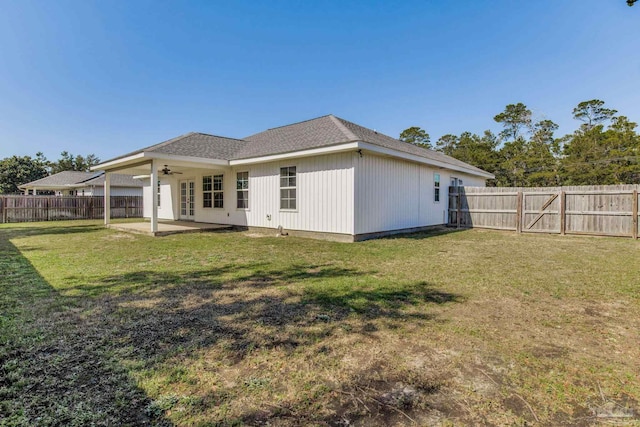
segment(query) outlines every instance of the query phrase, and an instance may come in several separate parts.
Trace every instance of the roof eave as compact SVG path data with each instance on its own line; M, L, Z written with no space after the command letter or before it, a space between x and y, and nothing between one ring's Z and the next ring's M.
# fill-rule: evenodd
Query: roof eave
M154 160L166 161L195 164L223 166L229 166L229 161L224 159L208 158L175 155L162 153L150 152L141 152L125 157L106 161L91 168L92 171L105 171L110 172L117 171L129 168L133 168L145 165L149 165Z
M48 185L40 185L24 184L17 187L20 189L34 189L32 188L41 189L51 189L49 190L58 189L66 189L75 188L83 185L74 184L70 184Z
M246 165L259 163L263 163L280 160L305 157L349 151L358 149L358 141L349 141L327 146L294 151L287 152L269 155L230 160L228 164L232 166L241 165Z
M485 171L476 170L455 165L421 156L415 155L401 151L379 146L374 144L362 141L351 141L328 146L263 156L232 160L228 163L232 166L245 165L281 160L313 156L327 154L331 154L348 151L364 150L378 154L399 158L406 160L465 173L489 179L495 178L493 175Z
M437 167L456 171L482 177L488 179L492 179L496 177L489 172L467 168L449 163L436 160L421 156L416 155L393 149L379 146L371 143L360 141L358 148L379 154L395 157L414 162L431 165Z

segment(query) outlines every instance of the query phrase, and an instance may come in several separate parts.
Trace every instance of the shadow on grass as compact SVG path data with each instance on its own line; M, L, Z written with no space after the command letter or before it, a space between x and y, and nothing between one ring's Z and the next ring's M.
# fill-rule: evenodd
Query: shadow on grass
M379 238L379 240L388 240L407 239L420 240L434 237L443 235L447 235L461 232L469 230L468 228L460 228L450 227L442 225L443 226L435 226L432 228L422 231L410 233L396 234L391 235Z
M151 400L135 383L130 372L150 372L154 375L165 375L167 369L180 370L184 361L205 351L225 366L233 366L249 359L258 351L292 355L327 351L333 338L343 333L369 336L383 326L391 328L434 320L428 306L462 301L460 296L440 291L428 283L390 283L361 279L371 272L325 264L298 264L275 269L272 264L230 265L178 273L143 270L96 278L92 284L82 284L82 278L68 278L78 284L67 289L76 293L71 297L57 294L7 239L16 235L0 233L4 262L15 277L3 289L3 299L29 305L29 312L17 310L3 338L6 348L0 353L2 393L2 413L17 420L14 424L66 425L73 424L122 425L171 425L163 414L181 403L180 397ZM384 423L392 422L400 413L419 409L419 398L398 394L392 385L403 379L391 376L373 381L366 372L357 372L335 392L343 396L358 393L358 398L344 400L327 394L310 397L303 393L282 405L262 411L247 408L228 417L215 411L230 405L244 392L241 386L217 386L215 391L199 398L196 412L216 425L237 423L258 424L270 421L294 424L315 423L338 425L342 418L367 420L373 415ZM309 405L309 399L324 399L335 403L334 414L315 414ZM413 385L425 395L437 391L437 382L413 379ZM377 408L364 414L357 405L368 392L371 396L367 408Z
M104 226L99 224L88 224L80 225L69 220L69 223L55 223L55 225L49 225L44 227L40 226L29 226L25 223L21 223L17 226L11 226L11 224L4 224L0 231L7 240L24 237L50 235L63 235L83 233L89 233L104 229Z
M237 366L240 370L253 365L252 355L266 352L296 358L304 354L328 351L334 338L348 334L371 336L381 328L393 329L406 325L433 321L435 316L427 311L429 306L463 301L460 296L438 290L426 282L386 285L360 284L355 280L368 273L359 270L325 265L305 265L299 264L282 271L270 269L263 265L246 274L235 274L231 281L220 277L228 273L242 273L243 269L226 267L169 276L146 271L106 277L102 282L111 284L133 279L146 282L146 291L142 293L127 293L100 298L99 308L92 313L92 319L106 326L117 321L111 340L130 349L127 357L138 361L143 369L157 371L181 364L183 360L197 360L204 350L225 366ZM308 423L339 425L341 418L367 421L375 418L377 423L392 423L398 420L399 411L420 410L425 395L437 392L440 383L428 379L395 377L391 375L376 382L365 372L358 372L332 396L323 397L335 402L333 415L321 414L309 409L310 401L321 399L304 395L271 408L259 411L247 408L244 413L216 421L254 425L275 421L297 425ZM201 397L197 404L204 414L243 398L246 391L240 386L218 387L215 392ZM407 397L394 388L396 383L409 381L417 391ZM357 403L363 399L367 400L369 410L364 413ZM338 398L346 395L358 395L351 400ZM394 371L382 365L380 371Z
M0 290L0 397L0 424L15 426L110 425L148 425L169 426L173 424L160 413L153 412L153 403L137 385L119 361L118 350L113 348L105 330L88 326L78 311L63 308L65 297L59 295L7 239L16 233L8 233L2 230L0 234L0 265L3 275Z

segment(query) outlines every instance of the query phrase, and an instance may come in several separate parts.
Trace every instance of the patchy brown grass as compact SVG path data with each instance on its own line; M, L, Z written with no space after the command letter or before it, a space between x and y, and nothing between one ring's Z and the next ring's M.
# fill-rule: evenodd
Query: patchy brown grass
M120 234L91 222L0 226L0 264L2 268L0 354L0 425L592 425L600 423L638 424L640 394L640 243L623 239L573 238L477 231L440 232L351 244L343 244L292 238L253 238L242 233L188 234L156 238Z

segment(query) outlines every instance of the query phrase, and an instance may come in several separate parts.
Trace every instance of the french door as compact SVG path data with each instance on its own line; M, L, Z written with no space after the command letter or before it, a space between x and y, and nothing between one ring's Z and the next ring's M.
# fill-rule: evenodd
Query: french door
M180 220L193 220L195 214L194 210L195 204L195 185L193 180L184 180L180 182Z

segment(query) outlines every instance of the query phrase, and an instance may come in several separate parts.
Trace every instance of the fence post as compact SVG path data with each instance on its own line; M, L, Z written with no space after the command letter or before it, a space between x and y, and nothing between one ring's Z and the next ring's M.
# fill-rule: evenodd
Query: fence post
M461 224L461 194L459 186L457 189L456 187L456 225L458 229L460 228Z
M7 199L8 198L4 197L2 199L2 223L6 223L7 221L7 211L6 207Z
M639 216L638 208L638 189L634 189L632 195L632 204L633 202L632 209L632 238L638 239L638 214Z
M522 232L523 201L523 195L522 191L518 191L517 193L516 210L516 230L517 234Z
M565 236L566 232L566 195L565 191L561 190L559 195L560 199L559 204L560 202L560 209L559 213L560 217L560 234Z

